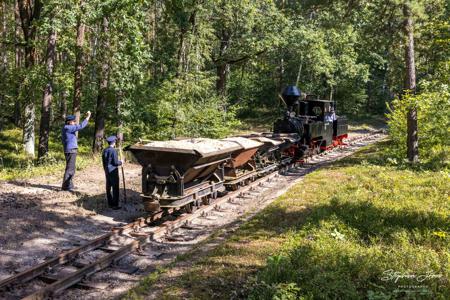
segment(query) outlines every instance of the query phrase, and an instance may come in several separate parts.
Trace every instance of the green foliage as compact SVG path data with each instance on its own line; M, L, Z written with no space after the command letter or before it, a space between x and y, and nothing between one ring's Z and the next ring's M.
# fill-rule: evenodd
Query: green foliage
M256 282L251 284L249 299L275 299L280 286L293 286L299 289L294 292L316 299L338 298L343 299L395 299L406 297L417 299L447 299L450 295L448 287L450 260L448 254L450 247L448 215L450 208L447 200L449 183L447 175L440 173L420 173L408 171L399 171L389 167L366 165L362 168L358 166L335 170L321 171L308 176L307 180L280 198L273 206L253 230L261 230L279 222L282 217L292 220L275 226L284 233L282 248L269 257L264 268L258 273ZM296 206L307 205L311 212L301 227L295 222ZM400 274L423 275L426 280L417 281ZM392 276L396 271L400 276L397 281ZM273 218L266 226L264 219ZM294 199L302 199L298 205ZM433 278L424 275L435 274Z
M385 147L384 141L368 147L333 165L310 174L263 210L226 237L219 231L218 236L205 243L219 245L211 250L202 244L180 259L182 265L174 265L177 275L169 269L168 276L140 291L142 299L149 293L154 295L154 287L163 282L164 289L158 296L162 299L297 299L448 299L450 295L450 224L447 219L450 212L449 193L450 180L445 172L403 170L387 164L382 151Z
M389 132L393 142L392 146L388 150L391 155L391 162L399 164L405 163L404 159L406 151L406 132L407 128L406 119L406 115L408 110L413 107L417 108L418 120L419 147L421 162L424 166L436 169L448 167L450 151L450 119L447 114L450 110L450 91L445 84L437 91L424 92L418 95L412 95L408 94L401 98L397 98L392 102L387 115L388 119Z
M65 165L65 160L60 141L60 137L55 134L52 135L49 146L49 155L42 160L34 160L29 158L23 150L22 141L22 132L18 127L0 132L0 180L9 180L29 178L37 176L41 176L51 174L55 174L55 172L60 172L62 177ZM79 154L77 158L77 169L83 169L91 165L93 161L99 164L99 158L93 158L90 152L90 144L86 134L80 134L79 149Z
M36 39L33 43L38 59L33 67L26 68L23 50L24 41L21 29L15 30L14 1L5 0L6 13L2 10L1 38L6 40L0 47L2 62L0 76L0 130L3 124L10 125L15 117L15 110L32 101L36 108L36 120L40 119L40 106L43 88L47 81L45 69L46 41L50 28L57 31L57 61L54 69L52 115L53 127L61 121L62 107L66 104L68 113L72 112L77 26L79 20L86 25L85 42L82 50L84 65L82 80L82 111L96 111L100 70L106 62L109 66L106 112L106 132L114 134L121 125L126 141L132 142L138 138L153 138L162 139L184 136L200 136L219 137L233 132L239 118L264 119L266 128L285 109L277 96L287 84L297 84L302 91L326 99L331 97L336 101L338 113L356 116L385 113L386 105L403 93L404 63L402 1L363 0L354 2L313 0L307 1L169 0L94 0L78 1L44 0L41 17L33 22L36 27ZM449 83L449 6L446 0L427 1L415 0L412 3L416 41L416 64L418 83L421 89L426 82ZM446 145L435 145L429 160L438 159ZM102 34L102 21L105 17L109 22L109 31ZM428 135L418 132L429 146Z
M151 139L166 139L180 137L223 137L229 134L234 127L239 124L235 117L235 108L226 105L226 100L211 93L211 86L213 83L213 78L207 76L207 74L188 74L183 78L175 78L166 81L154 89L151 98L153 101L146 106L143 122L137 122L136 126L140 126L140 132L144 132L144 137Z
M247 298L250 300L268 299L273 300L303 300L312 299L312 297L305 296L301 295L300 290L296 283L286 283L270 284L266 284L263 280L262 282L258 282L254 284L253 289L253 293Z

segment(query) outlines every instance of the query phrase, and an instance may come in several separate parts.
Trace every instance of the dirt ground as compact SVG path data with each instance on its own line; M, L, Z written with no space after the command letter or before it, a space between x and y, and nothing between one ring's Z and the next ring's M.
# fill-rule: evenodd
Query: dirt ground
M139 196L141 167L134 164L125 164L125 175L127 186L127 203L122 203L122 210L115 211L108 208L105 197L105 184L104 171L100 165L94 165L76 173L74 181L76 188L75 192L60 191L60 187L63 174L56 174L49 176L27 180L4 182L0 182L0 238L0 280L13 274L15 270L37 263L50 256L72 247L77 243L90 239L110 230L112 226L128 222L143 214L143 212ZM123 188L120 193L123 199Z

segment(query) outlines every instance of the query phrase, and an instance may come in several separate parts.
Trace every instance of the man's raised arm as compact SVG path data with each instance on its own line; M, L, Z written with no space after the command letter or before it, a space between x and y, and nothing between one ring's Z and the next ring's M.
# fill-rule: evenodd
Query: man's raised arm
M81 124L71 125L68 126L68 131L71 132L75 132L84 129L87 125L89 121L91 114L91 112L89 111L86 113L86 117Z

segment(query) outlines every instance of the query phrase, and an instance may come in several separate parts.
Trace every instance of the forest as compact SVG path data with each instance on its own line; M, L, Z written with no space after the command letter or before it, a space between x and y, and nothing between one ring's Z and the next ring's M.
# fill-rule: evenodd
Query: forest
M3 141L21 133L20 143L14 142L15 153L2 153L4 166L17 166L17 161L25 155L31 165L57 158L58 146L60 128L66 115L73 114L79 119L84 112L92 110L95 125L91 126L88 152L99 153L105 135L116 133L127 143L139 138L165 139L183 136L223 137L229 134L249 118L263 119L279 115L283 107L278 95L285 85L296 84L305 92L336 101L338 113L356 118L387 113L393 142L392 154L401 161L406 157L407 115L414 110L419 123L419 145L424 159L440 165L446 161L446 150L448 146L449 111L449 3L444 0L431 1L375 0L307 0L303 1L275 0L244 1L230 0L107 0L1 0L1 29L0 132ZM410 68L405 51L411 41L413 37L412 65L415 72L413 85L405 83L405 75Z
M0 229L0 299L100 299L265 299L269 300L344 299L450 299L450 0L11 0L0 0Z

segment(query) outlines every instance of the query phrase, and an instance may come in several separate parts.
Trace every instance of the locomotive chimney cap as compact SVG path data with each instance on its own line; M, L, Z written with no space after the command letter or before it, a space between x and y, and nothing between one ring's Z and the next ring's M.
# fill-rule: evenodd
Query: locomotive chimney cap
M301 92L298 88L297 86L293 85L286 87L283 92L283 96L288 96L299 97L301 96Z
M301 92L296 86L292 85L291 86L287 86L284 90L282 96L284 101L289 109L293 107L294 106L298 105L298 100L300 99L301 93Z

